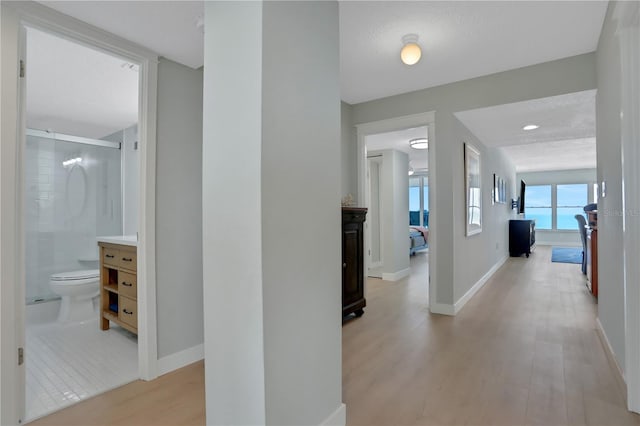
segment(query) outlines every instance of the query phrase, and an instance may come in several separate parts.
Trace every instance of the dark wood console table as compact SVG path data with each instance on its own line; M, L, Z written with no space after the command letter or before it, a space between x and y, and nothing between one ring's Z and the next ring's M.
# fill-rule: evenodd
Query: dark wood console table
M367 208L343 207L342 210L342 309L343 317L352 313L359 317L363 315L366 302L364 295L364 246L363 242L364 224Z

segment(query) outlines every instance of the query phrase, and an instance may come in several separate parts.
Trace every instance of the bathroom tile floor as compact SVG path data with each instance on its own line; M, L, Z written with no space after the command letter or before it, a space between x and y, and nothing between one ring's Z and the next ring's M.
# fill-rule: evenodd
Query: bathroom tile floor
M28 325L26 331L26 421L32 420L72 404L133 381L138 378L138 367L137 336L113 324L108 332L100 330L98 320L94 319L83 323L65 324L52 323Z

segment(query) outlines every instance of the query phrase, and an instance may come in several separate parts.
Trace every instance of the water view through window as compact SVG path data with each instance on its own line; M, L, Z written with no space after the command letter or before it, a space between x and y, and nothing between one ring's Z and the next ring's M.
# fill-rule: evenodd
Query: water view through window
M576 214L584 214L583 208L588 202L588 184L566 184L553 186L551 185L530 185L526 187L525 215L527 219L532 219L536 220L536 229L578 230L578 224L575 218ZM552 193L555 188L556 194L555 207L553 202ZM555 228L553 225L555 219Z

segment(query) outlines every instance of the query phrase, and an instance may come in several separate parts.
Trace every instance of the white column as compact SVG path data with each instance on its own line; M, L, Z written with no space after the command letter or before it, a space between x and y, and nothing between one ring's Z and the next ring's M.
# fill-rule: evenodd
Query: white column
M620 42L621 74L621 93L622 107L621 116L622 162L623 220L624 256L625 309L625 372L627 387L627 401L629 410L640 413L640 261L640 190L638 186L640 179L640 171L638 167L640 163L640 81L640 58L639 54L640 46L640 10L637 2L621 2L616 5L615 15L618 21L618 34Z
M205 28L203 163L203 230L206 392L207 424L299 424L344 423L344 407L341 402L340 123L338 4L334 2L206 2Z

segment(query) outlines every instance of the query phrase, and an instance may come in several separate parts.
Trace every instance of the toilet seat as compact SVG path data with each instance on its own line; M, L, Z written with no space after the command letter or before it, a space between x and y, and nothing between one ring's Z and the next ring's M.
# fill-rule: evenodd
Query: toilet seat
M54 274L51 275L50 280L53 281L76 281L90 279L95 279L100 277L99 270L95 269L91 270L84 270L65 272Z

